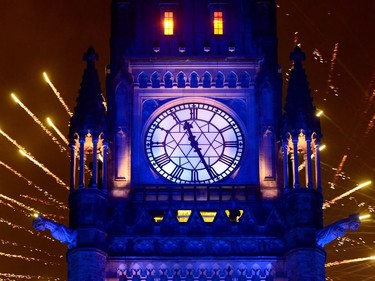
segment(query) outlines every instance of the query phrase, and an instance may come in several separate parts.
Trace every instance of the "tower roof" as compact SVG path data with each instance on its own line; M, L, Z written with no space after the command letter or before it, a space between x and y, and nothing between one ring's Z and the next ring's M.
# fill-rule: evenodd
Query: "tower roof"
M87 62L87 65L83 75L76 106L74 110L74 113L70 121L70 128L69 137L71 141L74 137L74 133L78 133L79 136L83 136L89 133L94 136L107 132L107 127L105 115L105 108L103 102L103 98L98 74L95 65L95 61L99 58L93 47L89 47L87 51L83 56L83 60Z
M305 54L301 51L300 47L296 46L290 56L290 58L293 62L293 67L290 76L287 93L285 107L284 105L283 126L283 136L285 136L289 133L293 135L293 136L298 135L301 130L307 135L310 135L315 132L319 138L321 135L319 118L316 115L316 111L311 94L305 71L302 65L302 61L305 60Z

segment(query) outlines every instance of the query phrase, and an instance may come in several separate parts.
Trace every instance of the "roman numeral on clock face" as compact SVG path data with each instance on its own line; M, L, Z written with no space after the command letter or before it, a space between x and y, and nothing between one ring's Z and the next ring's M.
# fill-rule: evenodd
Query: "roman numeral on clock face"
M172 118L177 122L175 123L180 123L181 122L179 118L175 112L171 112L171 113Z
M197 107L193 105L194 106L190 108L190 119L195 120L198 118L198 109Z
M160 155L154 158L155 161L158 166L162 167L169 163L171 161L169 156L167 154L164 154Z
M223 154L219 159L219 161L220 161L228 166L231 166L235 159L227 155Z
M191 181L194 182L198 182L199 180L198 172L195 170L191 170Z
M233 128L232 127L231 125L227 125L227 126L220 129L219 130L220 133L222 133Z
M237 147L239 146L239 142L237 141L224 141L224 147Z
M174 178L179 179L181 176L183 172L183 168L180 167L182 166L176 166L173 170L170 175Z

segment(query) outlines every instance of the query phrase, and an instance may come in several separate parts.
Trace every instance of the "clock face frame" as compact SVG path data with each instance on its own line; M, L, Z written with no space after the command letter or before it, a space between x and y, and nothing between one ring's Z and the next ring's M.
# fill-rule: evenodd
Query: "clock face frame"
M244 139L242 131L239 125L232 116L228 113L229 109L225 111L226 106L220 107L205 103L199 102L186 102L172 105L152 118L146 131L145 136L145 149L148 160L155 171L168 180L174 183L183 184L209 184L221 181L229 176L237 168L244 153Z

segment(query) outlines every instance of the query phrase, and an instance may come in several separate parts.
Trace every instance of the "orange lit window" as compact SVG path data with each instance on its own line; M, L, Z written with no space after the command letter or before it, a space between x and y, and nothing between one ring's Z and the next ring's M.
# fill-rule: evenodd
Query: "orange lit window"
M222 35L223 33L223 12L214 12L214 22L213 20L214 28L214 34L217 35Z
M173 35L174 29L174 25L173 12L168 11L164 12L164 35Z

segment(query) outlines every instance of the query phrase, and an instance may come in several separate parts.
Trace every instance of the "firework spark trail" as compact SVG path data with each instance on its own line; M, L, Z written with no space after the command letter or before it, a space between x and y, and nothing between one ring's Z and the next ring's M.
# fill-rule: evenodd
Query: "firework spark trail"
M374 104L375 98L375 89L372 90L372 95L370 96L366 102L366 106L367 105L364 111L364 114L365 116L368 115L369 108ZM367 125L367 127L365 133L366 135L370 133L370 131L374 128L375 122L375 112L370 119ZM374 76L375 76L375 74L373 75Z
M369 110L372 105L372 104L375 100L375 72L374 72L371 78L368 89L369 96L367 101L366 102L366 107L363 113L364 113L366 116Z
M38 214L41 213L37 210L18 201L12 198L6 196L2 194L0 194L0 198L2 198L14 204L23 209L19 209L18 211L22 213L27 217L34 217L34 214ZM55 219L65 219L64 217L53 214L42 214L46 217L50 219L52 218ZM0 201L1 204L2 202L4 206L5 205L11 208L15 211L17 210L10 204L6 204L4 201Z
M322 55L316 47L313 52L313 56L315 60L319 60L319 63L323 63L325 62Z
M29 212L27 216L32 217L32 214L30 213L40 213L39 211L18 201L14 199L4 195L0 193L0 198L2 198L9 201L14 204L25 209Z
M9 141L13 144L20 150L26 151L26 149L21 146L13 139L3 131L0 128L0 134L2 135Z
M350 259L339 261L329 262L331 263L326 263L325 267L330 267L338 265L351 263L365 261L371 260L375 260L375 256L370 256L368 257L362 258Z
M32 217L32 215L28 212L23 209L19 208L16 209L14 206L9 203L7 203L4 201L0 200L0 202L1 204L10 208L14 211L17 211L21 213L27 217Z
M36 258L17 254L12 254L1 252L0 251L0 256L4 256L10 258L16 258L28 261L32 261L41 262L45 264L46 265L60 265L60 263L52 262L50 262Z
M294 34L293 41L294 47L298 45L298 34L297 30Z
M53 142L59 146L61 152L64 151L66 151L66 148L53 136L52 132L48 130L38 118L18 99L14 93L11 93L11 96L17 104L19 104L21 108L25 110L25 111L33 120L36 124L40 126L45 133L51 138Z
M35 235L49 240L54 242L57 240L55 240L50 237L45 235L46 234L41 234L41 232L34 232L27 228L13 223L9 221L2 218L0 218L0 223L3 223L11 227L11 228L24 231L32 235Z
M49 175L55 179L57 183L64 187L68 190L69 190L69 187L58 177L53 173L46 167L43 164L38 161L31 155L23 150L19 150L19 151L22 155L26 157L37 166L41 168L45 173Z
M42 169L47 174L53 177L57 182L58 183L63 186L67 189L69 190L68 186L60 179L47 168L41 163L36 160L31 154L32 153L27 152L26 149L21 146L13 139L0 129L0 134L1 134L5 137L13 144L19 149L20 153L26 157L36 165Z
M0 273L0 277L1 277L6 278L4 280L11 281L17 281L22 279L29 280L37 280L54 281L59 281L62 279L55 277L51 277L30 275L26 275L10 273ZM2 279L0 278L1 281Z
M371 118L367 125L367 128L365 134L369 134L372 129L374 128L375 122L375 112L374 114Z
M345 163L347 159L347 155L343 155L343 156L336 170L333 180L331 184L335 186L336 186L337 181L343 169Z
M47 121L48 123L55 131L64 142L67 145L69 145L69 141L66 138L61 132L54 124L50 118L48 117L47 116Z
M336 201L340 200L345 197L358 190L371 184L372 183L371 181L367 181L344 193L339 196L338 196L331 200L326 202L323 204L323 208L327 208L331 206L330 205L334 204Z
M28 251L32 253L37 252L49 256L47 257L59 258L63 258L63 255L58 255L52 254L49 252L36 248L30 246L24 245L14 242L9 241L2 239L0 240L0 244L5 245L26 249Z
M61 104L62 104L69 116L70 117L74 116L73 115L73 114L63 99L60 94L57 90L56 88L50 80L47 75L46 72L43 72L43 77L44 75L45 80L49 85L56 96Z
M49 175L55 179L57 183L64 187L68 190L69 190L69 187L58 177L53 173L46 167L41 163L38 161L31 155L23 150L19 150L19 151L22 155L26 157L37 166L41 168L45 173Z
M56 200L52 202L54 203L49 202L49 201L34 197L32 197L28 195L24 194L20 194L19 196L26 199L36 202L41 203L47 206L52 206L58 208L56 209L68 210L68 207L64 205L65 204ZM50 199L49 197L48 199ZM59 205L56 205L57 204Z
M337 248L342 247L343 251L348 251L346 250L350 247L351 250L356 249L360 249L364 247L370 250L372 250L373 249L371 245L366 244L366 242L363 238L359 237L359 239L355 239L344 236L344 237L337 238L336 243L337 241L337 246L336 248L334 244L333 247L337 249L336 250L338 253L339 249ZM368 235L373 235L373 232L367 233L355 231L357 236L361 234L363 235L370 234Z
M9 203L6 202L2 200L0 200L0 204L1 204L10 208L14 210L15 212L15 207Z
M333 85L333 74L335 67L338 51L338 49L339 43L335 43L335 45L330 63L330 66L328 74L327 84L328 88L326 91L326 95L330 94L329 93L329 90L332 90L335 94L335 96L338 96L338 88Z
M13 173L20 178L27 182L28 185L33 187L40 192L46 197L54 203L58 205L52 205L59 209L68 209L64 204L64 203L57 200L50 194L49 193L33 183L33 182L25 177L20 173L8 165L1 161L0 160L0 165L1 165ZM41 203L44 203L43 200L40 200ZM45 204L48 205L50 204Z

